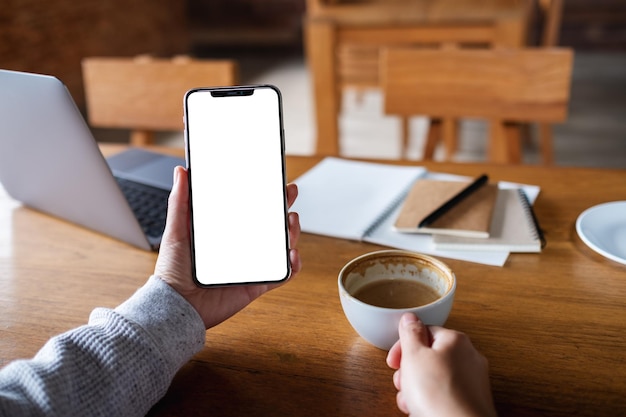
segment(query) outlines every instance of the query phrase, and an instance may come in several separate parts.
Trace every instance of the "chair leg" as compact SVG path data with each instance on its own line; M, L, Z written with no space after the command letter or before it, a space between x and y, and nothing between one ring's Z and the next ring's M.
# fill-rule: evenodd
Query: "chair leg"
M456 152L458 141L458 121L454 119L431 119L424 149L423 160L433 160L435 151L439 141L443 139L445 150L445 155L444 159L448 161L452 159Z
M487 158L490 162L499 163L506 163L508 162L505 130L503 121L498 120L489 120L489 133L487 153Z
M506 144L507 150L506 154L509 163L518 164L522 163L522 140L523 136L524 124L518 123L505 123Z
M140 147L153 144L154 142L154 133L149 131L132 131L130 137L130 142L131 146L135 146Z
M433 160L435 150L439 140L441 136L441 121L431 119L429 124L429 128L428 130L422 158L424 160Z
M521 142L523 147L530 147L532 144L532 125L529 123L521 123L520 126Z
M552 140L552 127L548 124L543 123L538 125L539 134L540 146L542 157L542 161L544 165L553 165L554 163L553 138Z
M410 137L410 130L409 126L410 122L410 118L407 116L400 116L401 126L401 137L402 143L401 141L400 158L402 159L406 159L408 155L408 149Z
M500 120L490 120L489 127L488 161L497 163L518 164L522 162L522 155L521 151L522 125L518 123L506 123Z
M448 118L442 119L442 134L444 143L445 151L445 160L450 161L456 153L457 147L457 136L458 132L457 125L457 120Z

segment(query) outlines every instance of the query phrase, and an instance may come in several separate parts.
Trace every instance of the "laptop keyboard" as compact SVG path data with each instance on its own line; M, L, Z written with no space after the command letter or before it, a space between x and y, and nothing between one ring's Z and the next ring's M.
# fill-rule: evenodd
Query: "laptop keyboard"
M167 204L169 191L157 188L131 181L120 178L116 178L119 185L128 202L146 235L153 237L160 237L164 232L167 210Z

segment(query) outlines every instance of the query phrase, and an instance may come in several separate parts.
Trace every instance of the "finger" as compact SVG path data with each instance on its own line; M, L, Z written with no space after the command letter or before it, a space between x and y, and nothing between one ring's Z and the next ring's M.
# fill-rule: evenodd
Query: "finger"
M435 344L437 341L437 343L441 343L441 339L445 339L446 332L447 333L452 330L443 327L437 326L429 326L429 330L431 337L431 346Z
M172 189L168 198L168 204L166 220L166 224L163 235L155 268L154 274L166 279L172 272L173 265L178 265L177 261L180 257L179 252L179 248L184 247L188 248L189 230L189 210L188 203L189 195L187 175L187 171L181 166L177 166L173 172L173 182ZM182 274L187 274L186 270Z
M425 346L429 346L429 331L421 320L411 313L405 313L401 318L399 328L399 333L401 345L404 339L408 341L413 341L418 345Z
M389 367L393 369L397 369L400 367L401 351L401 347L399 339L392 347L389 351L386 358L386 362Z
M408 409L401 390L401 370L399 369L394 372L393 377L393 382L395 387L397 391L396 399L397 405L400 410L406 414L409 414Z
M402 411L404 413L408 415L409 413L409 411L406 405L406 402L403 397L402 392L399 391L397 394L396 399L397 405L401 412Z
M288 207L291 207L295 201L298 195L298 188L296 184L294 183L289 183L286 188L287 198Z
M172 189L169 195L166 222L166 226L164 231L163 240L165 242L179 241L187 238L188 230L188 191L188 186L187 173L186 169L181 166L177 166L174 170L174 177Z
M395 371L393 375L393 382L395 387L399 392L401 389L401 370L399 369Z
M292 272L291 273L292 276L300 272L302 265L301 259L299 255L299 253L297 249L291 249L289 254L290 258Z
M290 245L292 249L297 247L301 231L301 227L299 221L299 217L298 213L292 212L288 214L289 233Z
M463 333L455 330L447 329L442 327L430 326L430 331L432 339L432 345L431 343L433 349L441 349L446 347L459 345L467 343L472 344L468 337Z
M429 331L423 323L413 313L405 313L401 318L399 328L399 332L401 348L405 355L410 352L414 352L424 347L430 347L430 340Z

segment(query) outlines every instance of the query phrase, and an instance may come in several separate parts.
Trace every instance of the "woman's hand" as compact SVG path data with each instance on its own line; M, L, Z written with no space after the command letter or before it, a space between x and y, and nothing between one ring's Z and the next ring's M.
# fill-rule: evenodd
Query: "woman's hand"
M406 313L402 318L399 325L400 340L390 349L387 358L387 364L396 371L393 378L394 384L398 391L397 398L398 408L411 416L495 416L496 412L493 403L488 374L488 361L473 346L470 340L465 334L440 327L426 327L414 314Z
M192 276L191 253L189 229L189 200L188 177L186 169L179 166L174 169L174 183L168 201L167 221L154 273L171 286L193 305L202 318L207 329L220 323L233 315L264 293L283 284L245 285L209 288L200 288L193 281ZM288 217L290 242L292 246L289 253L292 270L291 277L301 270L301 261L296 247L300 234L300 225L297 213L289 213ZM287 195L289 208L293 204L297 196L298 191L295 184L288 184L287 189ZM241 258L245 258L246 253L241 253Z

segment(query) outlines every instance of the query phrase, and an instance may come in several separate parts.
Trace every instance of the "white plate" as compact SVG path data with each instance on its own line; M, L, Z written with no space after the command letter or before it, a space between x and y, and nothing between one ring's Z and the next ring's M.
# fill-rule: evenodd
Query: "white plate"
M590 208L579 215L576 224L576 231L585 244L598 253L614 261L626 265L626 201L618 201L601 204Z

